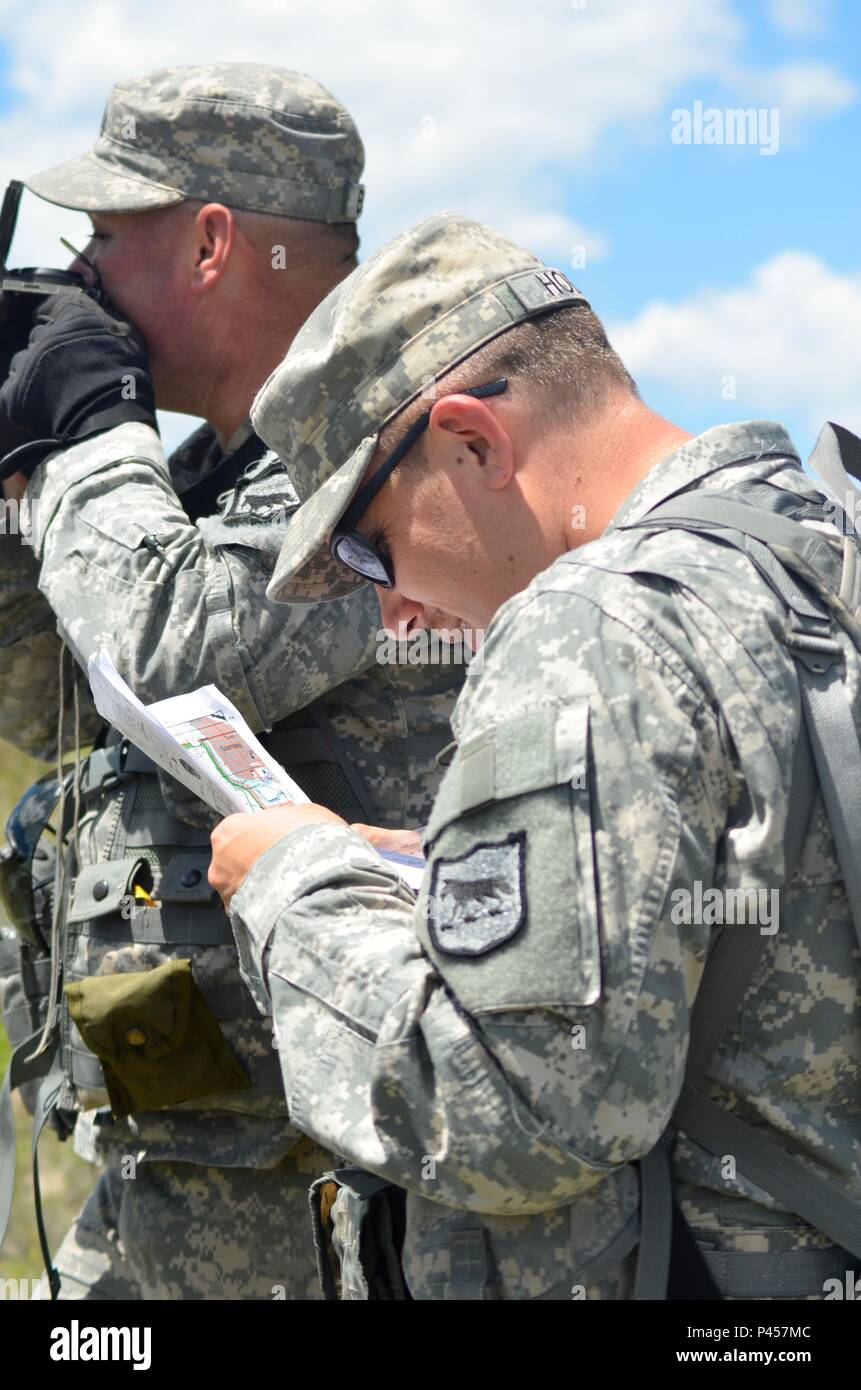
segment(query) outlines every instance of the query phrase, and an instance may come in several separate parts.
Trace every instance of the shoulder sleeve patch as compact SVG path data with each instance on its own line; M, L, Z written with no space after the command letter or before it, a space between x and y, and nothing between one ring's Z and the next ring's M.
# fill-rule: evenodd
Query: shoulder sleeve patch
M250 524L270 525L274 522L283 521L298 504L298 498L283 463L271 451L248 467L233 489L226 494L222 518L223 524L229 527Z
M526 830L510 833L501 841L479 843L463 855L452 859L440 858L434 862L427 904L428 926L434 946L441 952L459 956L480 956L505 943L519 932L528 919L525 872Z

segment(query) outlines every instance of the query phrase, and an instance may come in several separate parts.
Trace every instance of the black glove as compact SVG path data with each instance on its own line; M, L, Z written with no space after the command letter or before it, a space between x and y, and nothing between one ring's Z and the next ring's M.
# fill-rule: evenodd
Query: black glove
M16 466L29 473L46 453L133 420L155 425L155 404L145 345L136 328L112 306L105 306L77 290L63 291L46 299L37 312L27 346L13 357L9 377L0 390L0 444L16 429L33 441L19 452L27 459ZM13 471L11 457L0 475Z

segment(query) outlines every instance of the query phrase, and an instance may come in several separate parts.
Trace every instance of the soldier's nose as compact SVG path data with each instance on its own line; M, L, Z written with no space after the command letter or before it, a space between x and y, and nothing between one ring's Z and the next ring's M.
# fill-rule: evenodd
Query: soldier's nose
M384 627L396 636L401 637L407 636L411 628L419 628L425 626L423 605L400 595L396 589L377 589L379 598Z

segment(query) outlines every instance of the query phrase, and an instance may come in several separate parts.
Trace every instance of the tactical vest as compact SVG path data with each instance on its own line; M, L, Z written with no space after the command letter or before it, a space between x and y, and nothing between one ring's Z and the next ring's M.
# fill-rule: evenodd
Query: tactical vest
M5 1233L15 1182L15 1135L11 1096L17 1088L34 1115L32 1157L37 1228L53 1297L59 1281L51 1263L39 1196L37 1143L48 1119L64 1138L74 1127L78 1110L111 1107L115 1116L161 1107L234 1112L288 1121L280 1068L272 1042L272 1020L261 1017L241 980L231 925L208 881L210 823L189 823L169 811L156 765L114 730L107 730L105 741L81 765L77 831L81 862L75 862L68 839L72 827L67 813L59 833L70 868L60 907L58 949L52 958L45 945L51 933L51 871L40 873L45 885L30 929L0 936L4 1016L14 1050L0 1094L0 1242ZM371 798L331 727L321 700L279 722L261 741L316 803L325 805L349 821L375 822ZM252 432L232 454L219 458L213 430L203 425L171 459L182 504L191 522L210 514L266 447ZM71 987L60 995L48 1041L43 1038L52 983ZM38 789L24 811L24 820L56 797L56 788ZM53 843L43 834L38 850L53 856ZM51 806L40 817L44 827Z
M60 968L63 984L74 988L61 997L59 1061L63 1079L55 1100L55 1114L111 1104L115 1116L168 1105L288 1117L270 1020L261 1017L240 978L232 930L218 898L207 882L211 821L204 817L197 826L177 817L167 808L156 764L112 729L103 744L83 762L80 782L81 810L78 835L82 862L71 866L71 897L63 907ZM331 728L322 700L281 720L261 741L313 800L351 821L374 821L367 790ZM201 477L207 454L217 448L211 427L203 426L171 457L184 510L192 522L208 514L266 448L254 433ZM33 1029L44 1023L46 961L25 962L34 992L27 1002Z
M278 1057L272 1045L272 1020L261 1017L240 979L232 930L219 898L206 880L210 857L209 828L180 821L166 806L156 766L146 755L111 729L105 746L92 753L82 766L79 832L84 866L76 873L61 935L63 984L80 987L64 995L61 1017L61 1062L64 1080L57 1103L62 1110L111 1105L115 1115L171 1104L287 1117ZM320 701L282 721L260 740L312 798L352 822L373 819L363 780L343 754ZM192 962L192 979L186 983L177 975L177 962ZM203 1017L211 1028L205 1049L200 1048ZM160 972L157 979L147 980L143 972ZM213 1019L226 1048L211 1030Z

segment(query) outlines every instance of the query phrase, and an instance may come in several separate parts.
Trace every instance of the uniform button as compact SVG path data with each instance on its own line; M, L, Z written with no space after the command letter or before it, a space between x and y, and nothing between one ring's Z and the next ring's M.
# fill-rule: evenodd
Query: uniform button
M126 1042L131 1046L138 1047L145 1045L147 1041L147 1035L145 1031L139 1027L131 1027L126 1031L125 1038Z
M202 872L198 869L188 869L181 875L181 886L188 888L192 888L201 882Z
M105 899L109 892L109 886L106 880L100 880L95 883L92 891L95 901L101 901Z

